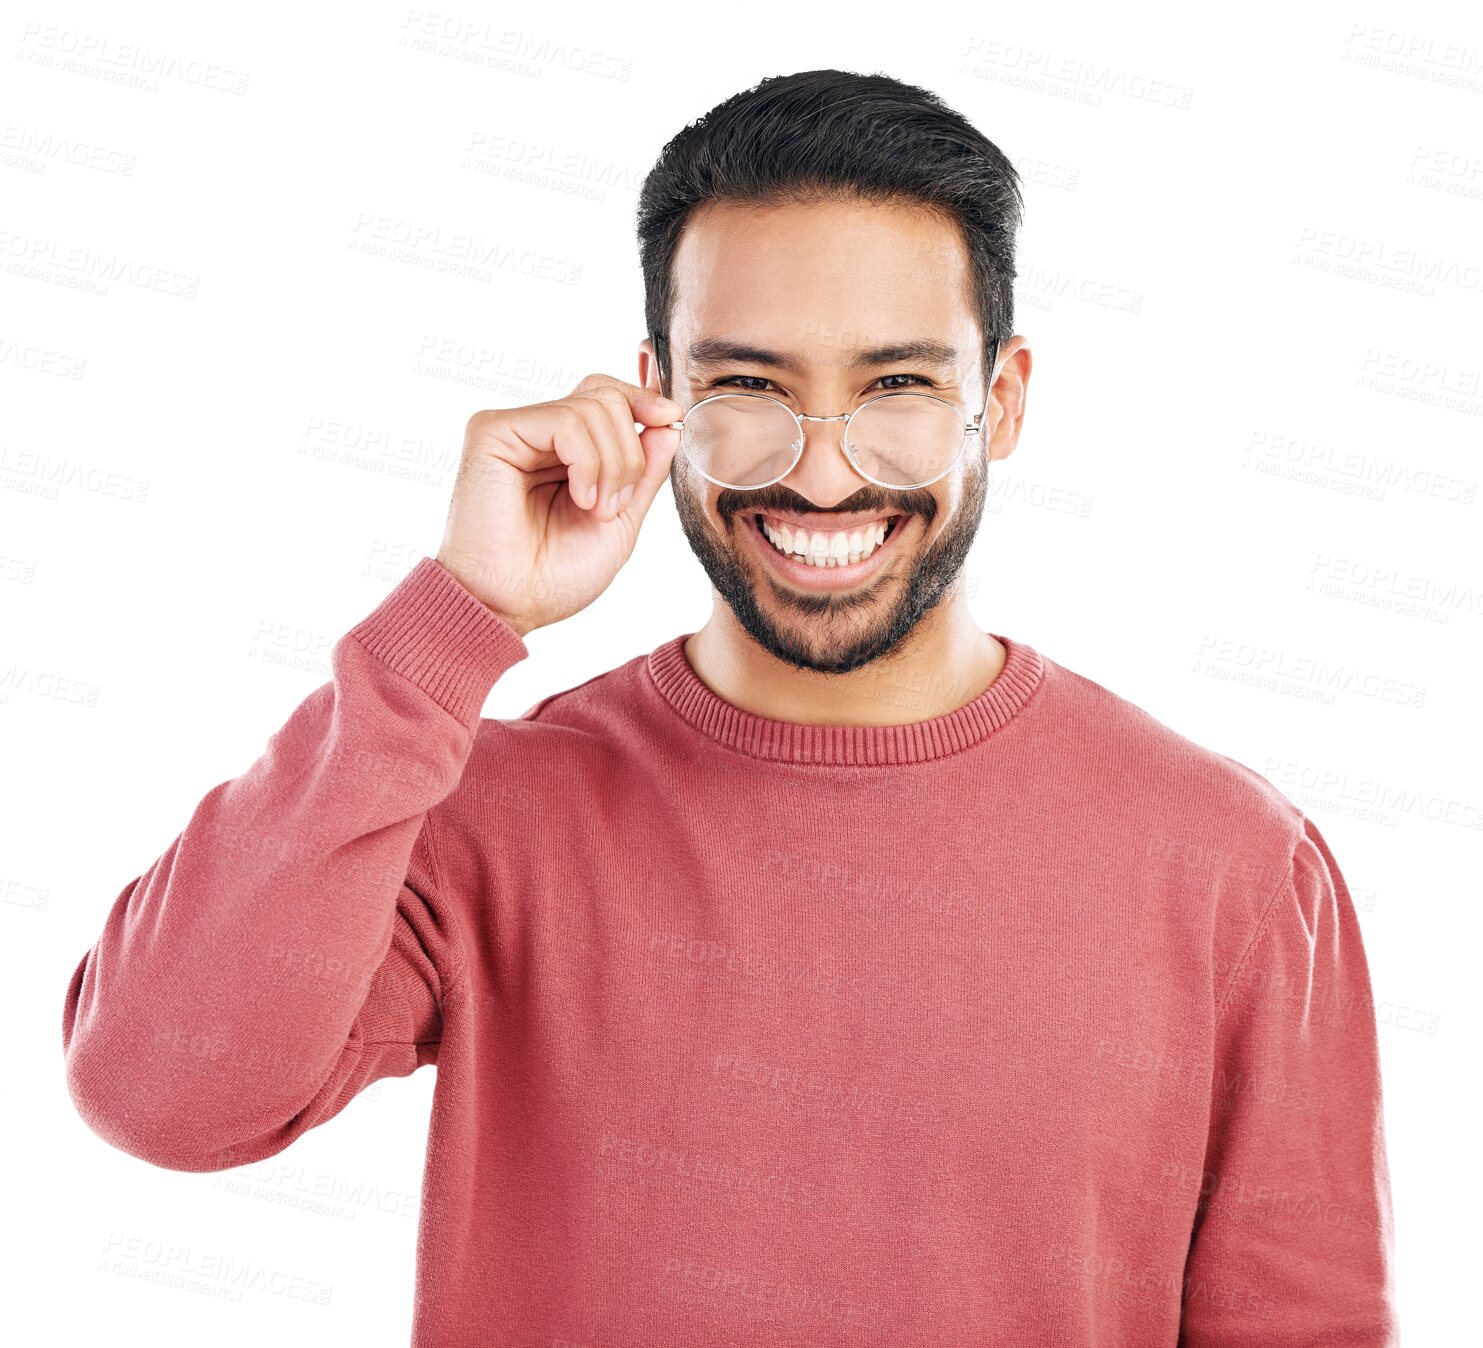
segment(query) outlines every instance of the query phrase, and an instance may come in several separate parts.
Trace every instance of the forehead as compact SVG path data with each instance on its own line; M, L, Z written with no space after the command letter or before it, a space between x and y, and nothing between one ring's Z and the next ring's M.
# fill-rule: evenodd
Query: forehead
M671 340L677 362L685 362L692 341L722 337L798 354L810 362L844 361L858 348L878 347L884 339L935 339L956 348L964 370L979 359L981 345L967 249L954 223L911 203L866 204L846 201L768 206L728 202L707 202L687 221L674 258Z

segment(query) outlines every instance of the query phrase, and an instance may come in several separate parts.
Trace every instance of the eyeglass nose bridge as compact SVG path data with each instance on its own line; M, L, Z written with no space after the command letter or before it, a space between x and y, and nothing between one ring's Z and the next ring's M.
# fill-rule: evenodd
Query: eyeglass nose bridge
M799 434L793 445L794 450L801 455L804 448L804 422L847 422L852 418L853 412L831 416L818 416L801 413L792 413L799 425ZM846 435L842 437L839 448L846 458L851 459L844 443L848 435L848 428L846 428ZM793 411L784 404L786 410Z

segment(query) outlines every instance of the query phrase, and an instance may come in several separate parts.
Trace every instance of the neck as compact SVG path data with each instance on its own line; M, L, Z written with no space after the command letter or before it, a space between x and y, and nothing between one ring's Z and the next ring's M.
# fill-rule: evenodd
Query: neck
M821 725L871 726L904 724L950 713L980 695L998 675L1007 657L1003 644L977 626L960 591L929 611L892 653L846 674L828 674L789 665L758 645L739 624L729 607L717 595L710 620L684 644L684 655L706 687L736 708L770 719Z

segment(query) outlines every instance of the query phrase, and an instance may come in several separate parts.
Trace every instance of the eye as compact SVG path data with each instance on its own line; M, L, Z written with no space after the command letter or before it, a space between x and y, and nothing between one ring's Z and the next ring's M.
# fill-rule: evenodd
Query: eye
M764 391L748 385L765 384L770 385L771 381L761 377L751 376L731 376L712 381L709 387L716 388L727 386L742 387L745 391L758 392Z
M751 386L758 385L767 385L771 388L771 381L763 377L755 376L730 376L715 380L707 387L716 388L727 386L739 387L751 392L764 392L768 390ZM898 384L890 385L887 381L896 380L910 381L910 385L934 387L933 380L914 374L899 373L879 377L874 383L878 385L886 384L883 392L896 391L909 385Z

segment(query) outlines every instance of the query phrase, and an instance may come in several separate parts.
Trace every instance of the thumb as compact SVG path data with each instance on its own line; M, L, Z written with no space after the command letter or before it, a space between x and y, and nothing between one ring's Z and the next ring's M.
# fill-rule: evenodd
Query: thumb
M638 433L646 458L646 468L635 486L634 493L627 507L640 522L646 514L661 486L669 474L674 455L678 449L681 433L671 427L646 427Z
M682 419L685 411L684 407L675 400L664 395L659 390L641 386L638 391L643 396L635 397L631 401L646 414L652 417L653 422L661 424Z

